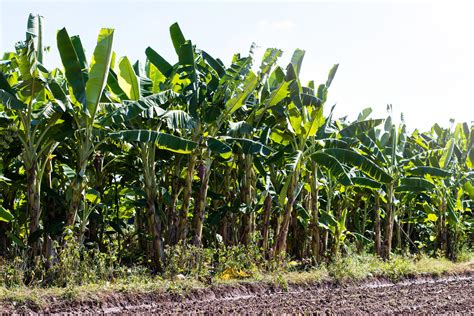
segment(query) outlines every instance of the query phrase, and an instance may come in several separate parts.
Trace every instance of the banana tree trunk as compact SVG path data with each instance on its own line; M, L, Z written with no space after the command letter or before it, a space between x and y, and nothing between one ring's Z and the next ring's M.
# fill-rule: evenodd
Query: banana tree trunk
M178 224L177 204L180 192L178 191L179 192L174 192L172 202L172 204L169 211L169 215L170 222L168 234L168 241L170 245L175 245L178 241Z
M362 212L362 216L357 216L360 215L356 213L356 208L353 213L355 217L359 217L360 222L359 227L359 233L363 236L365 235L367 220L367 201L362 201L363 205ZM357 242L357 250L359 253L363 251L364 245L364 240L360 238Z
M387 206L387 210L385 226L384 246L383 253L383 258L387 260L390 259L390 256L392 248L393 231L394 225L394 208L393 201L394 197L393 190L393 184L389 184L387 188L388 199Z
M146 254L147 253L147 249L146 232L147 231L145 219L145 215L142 210L137 210L136 214L135 215L135 229L137 233L139 247L142 252ZM103 228L106 225L102 225ZM100 235L103 236L103 234Z
M86 186L86 174L87 164L93 145L89 140L89 136L90 131L86 129L86 134L80 139L79 146L77 152L77 158L76 175L74 179L71 183L71 198L69 208L66 215L66 227L73 227L75 223L76 216L81 207Z
M4 256L6 254L8 247L11 243L11 241L7 233L11 230L12 224L11 222L6 222L0 221L0 255ZM14 209L14 204L17 190L19 189L15 186L11 186L6 188L2 193L3 200L1 204L5 209L12 210ZM9 173L7 168L3 169L3 174L7 175ZM7 166L9 165L9 161L4 161L4 165Z
M80 207L82 200L83 192L82 185L74 179L72 186L71 184L72 190L71 199L69 208L66 215L66 224L65 222L66 227L73 227L75 223L75 219Z
M208 157L199 168L199 177L201 181L201 184L196 201L195 210L192 223L193 227L193 244L198 247L202 247L202 235L204 219L205 215L208 186L211 170L210 171L212 161Z
M39 228L39 223L41 214L40 203L40 197L41 181L38 177L37 163L33 162L27 170L27 194L28 210L30 219L29 228L29 235L31 236L36 233ZM33 242L31 246L32 256L36 256L40 254L40 243L38 237Z
M274 253L277 258L284 252L286 251L287 245L287 241L289 226L293 209L293 205L295 201L294 192L296 186L297 180L297 176L295 172L291 177L290 184L288 188L287 197L287 202L280 229L277 236L275 244L275 248Z
M93 165L95 173L93 181L95 181L91 185L98 193L102 200L104 196L105 186L105 181L106 175L103 170L104 164L104 155L99 152L95 154L93 161ZM90 221L88 231L87 238L88 242L97 243L100 250L104 249L102 242L99 238L99 230L100 224L104 222L104 211L101 206L97 206L96 209L99 215L99 219ZM112 187L113 185L114 195L114 206L117 211L118 207L118 191L117 184L114 173L109 181L109 186ZM119 249L120 253L120 234L118 237Z
M159 216L156 211L156 198L152 192L147 192L147 215L148 227L152 240L152 251L151 255L152 263L152 268L153 268L160 272L162 271L162 264L164 261L164 255L162 235L162 227L161 220Z
M252 235L254 231L254 216L253 211L250 211L252 198L252 164L253 166L252 156L246 155L244 158L244 166L243 185L241 189L241 203L245 204L247 207L246 213L242 215L242 235L241 242L245 245L249 244Z
M84 179L79 176L85 177L85 174L87 166L87 160L81 159L78 170L79 171L74 179L71 184L71 191L72 191L70 203L68 211L66 215L66 227L73 227L75 223L76 216L81 206L83 199L84 192L85 186Z
M46 260L46 267L48 270L57 259L57 255L53 246L53 240L58 236L51 235L51 233L47 233L44 235L43 252L44 257ZM48 229L47 224L54 222L54 219L57 218L58 209L57 202L55 198L47 195L46 206L46 211L43 218L43 221L46 232ZM47 171L46 181L45 183L48 188L51 189L53 188L52 182L53 164L52 159L48 159L46 172Z
M178 231L177 233L178 237L178 241L185 242L187 234L188 225L187 220L192 192L192 185L196 160L195 154L191 154L189 158L189 162L187 168L186 181L183 194L183 198L181 211L179 215Z
M438 219L438 232L437 236L438 244L438 249L442 252L446 254L447 246L447 230L446 219L447 203L446 199L443 195L441 199L440 210L440 215Z
M410 221L408 221L406 226L407 226L406 236L407 240L407 242L410 242L411 240L411 235L412 227ZM412 207L410 204L408 207L408 212L407 216L408 218L412 218ZM408 248L409 250L409 245Z
M311 246L312 256L314 263L319 263L321 260L321 248L320 244L321 242L319 222L319 187L317 175L317 170L316 165L313 161L312 165L311 194L311 217L312 215L311 224Z
M11 223L7 223L2 221L0 223L0 254L1 256L5 256L9 245L10 245L10 241L8 237L7 232L10 231L11 227Z
M381 257L382 256L381 241L381 232L380 211L380 202L378 194L375 199L375 204L374 208L375 216L375 221L374 225L375 237L374 243L375 245L375 251L377 255Z
M270 216L272 205L272 198L270 193L267 193L267 195L264 201L263 210L263 216L262 237L262 247L264 254L268 254L269 244L269 236Z
M177 207L178 200L183 188L181 185L180 177L181 167L181 161L182 157L179 157L175 163L173 169L170 173L168 177L170 178L170 185L172 189L173 196L171 205L168 209L168 216L169 222L167 234L166 233L168 244L173 245L177 244L178 240L179 218Z
M397 244L396 249L399 251L403 250L402 249L402 234L401 229L402 231L401 224L401 220L400 216L397 216L396 224L395 229L396 227L396 238Z
M343 206L343 202L339 200L339 203L335 203L337 206L335 217L338 224L335 226L334 241L331 248L331 253L332 257L337 259L340 258L340 243L342 232L339 223L341 220L342 210Z
M330 174L329 173L327 177L328 183L326 187L326 211L329 215L330 214L332 210L333 194L333 185L332 183ZM330 246L329 241L329 229L325 228L323 233L322 250L322 255L325 256L327 255Z
M144 143L140 145L142 160L144 188L146 196L146 213L148 232L151 238L151 251L150 258L152 263L151 266L157 271L162 271L162 264L164 260L164 256L161 219L156 211L157 189L155 170L155 145L152 143Z

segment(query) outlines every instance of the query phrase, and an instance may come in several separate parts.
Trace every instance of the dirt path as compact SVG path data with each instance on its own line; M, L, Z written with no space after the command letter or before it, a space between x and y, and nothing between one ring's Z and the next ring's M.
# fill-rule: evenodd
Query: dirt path
M327 313L359 314L372 313L451 313L474 314L474 275L469 276L449 277L438 279L420 279L396 283L378 282L347 286L317 286L277 293L265 293L218 298L219 293L215 296L210 295L206 298L163 301L141 306L132 306L117 308L112 308L104 311L113 313L117 312L169 314L192 314L196 313L215 314L227 314L231 313L244 314L264 313L269 314L318 312Z

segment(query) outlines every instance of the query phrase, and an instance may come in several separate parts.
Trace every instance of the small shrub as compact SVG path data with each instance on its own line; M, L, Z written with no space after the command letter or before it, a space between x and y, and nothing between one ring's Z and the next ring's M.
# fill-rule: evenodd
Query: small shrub
M190 245L180 243L177 245L172 247L168 246L165 247L165 253L166 261L164 267L165 277L171 278L178 274L188 275L193 277L208 276L210 273L210 268L214 251L211 249L197 247Z

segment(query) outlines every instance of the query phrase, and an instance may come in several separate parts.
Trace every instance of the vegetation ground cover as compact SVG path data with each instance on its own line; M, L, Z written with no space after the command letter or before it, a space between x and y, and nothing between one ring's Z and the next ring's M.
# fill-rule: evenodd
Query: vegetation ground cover
M65 287L34 287L20 286L4 288L0 291L0 307L6 310L17 311L62 311L88 309L97 311L102 310L114 310L114 308L147 306L153 302L170 302L210 296L208 289L225 297L236 297L269 291L280 292L300 290L317 286L340 284L344 287L359 284L382 284L416 278L427 278L447 276L460 277L472 275L474 268L474 257L467 262L455 263L446 259L435 259L426 257L410 258L398 256L388 261L384 261L372 255L362 254L345 258L331 265L307 268L297 266L282 268L272 272L264 271L250 271L243 279L236 275L229 279L223 275L214 277L211 282L205 279L194 276L179 278L169 278L151 275L143 271L131 271L108 281L89 282L85 284Z

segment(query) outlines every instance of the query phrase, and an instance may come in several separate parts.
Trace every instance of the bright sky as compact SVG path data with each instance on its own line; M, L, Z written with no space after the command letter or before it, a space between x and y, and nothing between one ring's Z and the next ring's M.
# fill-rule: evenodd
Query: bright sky
M38 13L46 17L45 42L52 48L45 62L50 67L60 64L55 42L56 31L65 26L70 35L80 34L89 57L93 50L100 27L112 27L116 29L114 41L115 50L119 56L126 54L133 60L145 58L144 50L149 45L171 61L177 61L167 29L175 20L179 23L186 38L214 56L222 58L227 65L235 52L247 53L251 43L255 42L261 47L260 53L267 47L282 48L285 53L280 63L285 67L295 47L306 50L302 71L302 79L323 82L331 66L339 62L340 67L329 93L327 108L336 103L336 117L348 115L352 119L365 107L373 107L375 117L384 116L387 103L392 103L396 112L403 112L410 129L419 128L426 130L435 122L448 127L450 118L469 122L474 120L474 104L472 93L474 86L474 1L414 2L360 1L306 2L236 1L176 1L172 2L148 1L78 1L0 0L0 52L11 51L16 41L24 40L28 13Z

